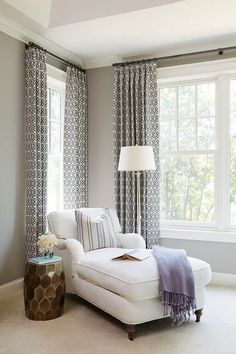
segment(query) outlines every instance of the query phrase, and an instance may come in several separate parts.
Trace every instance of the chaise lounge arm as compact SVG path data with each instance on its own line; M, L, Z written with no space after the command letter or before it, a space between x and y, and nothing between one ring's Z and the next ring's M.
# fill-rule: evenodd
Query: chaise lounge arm
M70 238L71 239L59 239L56 245L56 247L60 250L66 250L69 252L71 259L72 272L74 273L75 271L76 262L83 258L84 254L83 246L82 245L78 240Z
M138 234L134 233L128 233L126 234L118 233L117 236L122 248L133 249L131 248L140 249L145 249L146 247L145 242L142 236Z
M75 262L82 258L84 256L84 252L82 244L77 240L75 239L59 239L56 246L58 249L63 250L67 249L75 261Z

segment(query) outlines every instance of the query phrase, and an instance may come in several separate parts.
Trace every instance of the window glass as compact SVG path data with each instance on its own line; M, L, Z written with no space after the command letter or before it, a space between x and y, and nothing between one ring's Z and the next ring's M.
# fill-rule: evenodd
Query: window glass
M193 156L175 156L161 158L161 193L160 197L161 201L161 219L166 220L191 221L194 222L205 222L210 223L214 221L214 158L210 155L195 155Z
M164 220L210 223L214 222L215 197L214 193L215 175L215 88L215 82L196 82L186 82L171 86L160 88L160 128L161 180L160 188L161 202L161 219Z
M48 213L52 211L62 209L63 207L63 122L64 114L63 110L64 104L64 91L55 87L53 83L49 83L48 86L48 151L48 185L47 208Z

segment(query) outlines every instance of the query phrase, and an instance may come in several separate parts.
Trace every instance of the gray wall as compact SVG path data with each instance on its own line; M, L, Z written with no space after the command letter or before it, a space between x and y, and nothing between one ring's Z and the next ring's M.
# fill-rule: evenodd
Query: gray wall
M24 75L24 44L0 32L0 284L14 280L23 276L24 264Z
M188 255L194 257L204 260L210 264L213 272L236 274L236 262L235 258L236 252L236 244L231 243L215 242L185 240L171 239L161 239L161 244L164 246L174 248L182 248L186 250Z
M25 260L24 251L25 247L24 243L25 235L25 211L24 168L25 161L24 156L24 99L25 77L25 59L24 43L16 40L0 31L0 285L13 280L23 277ZM48 63L60 69L65 71L65 65L49 56L47 59Z
M89 143L89 207L99 207L101 206L114 207L114 197L113 186L114 182L113 175L113 113L112 98L113 94L112 71L112 67L88 70L88 111L89 131L88 135Z
M113 171L112 132L113 107L112 96L112 67L88 70L89 106L89 206L114 206L114 201L113 184L114 186ZM175 248L184 248L190 256L201 258L210 263L214 272L231 273L236 275L236 244L199 241L194 241L171 239L162 239L162 245Z

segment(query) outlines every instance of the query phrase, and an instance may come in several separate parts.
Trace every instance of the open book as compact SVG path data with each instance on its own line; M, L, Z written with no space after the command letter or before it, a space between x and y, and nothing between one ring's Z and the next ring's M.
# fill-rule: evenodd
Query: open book
M134 250L132 250L122 254L111 259L114 260L134 260L141 261L145 259L150 257L150 252L146 250L138 249Z

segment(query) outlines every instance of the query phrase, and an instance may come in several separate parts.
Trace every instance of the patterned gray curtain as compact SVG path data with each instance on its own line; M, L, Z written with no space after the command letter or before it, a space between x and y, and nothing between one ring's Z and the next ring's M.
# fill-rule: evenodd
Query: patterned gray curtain
M88 203L88 133L87 110L87 81L86 74L77 68L73 67L67 67L66 78L65 108L64 127L64 160L63 164L64 168L64 207L69 209L72 208L87 207Z
M38 48L26 47L25 66L26 70L25 111L25 125L26 157L26 259L35 256L37 251L36 244L38 236L46 232L47 180L47 81L46 58L46 53Z
M141 225L142 235L146 241L148 249L153 245L158 244L159 232L159 133L158 110L157 71L157 66L156 62L142 62L117 65L114 66L114 163L115 185L115 202L118 215L124 232L128 233L137 231L136 198L136 180L134 172L120 172L117 170L121 146L142 145L149 145L153 146L157 170L154 172L143 172L141 178L141 212L142 220Z

